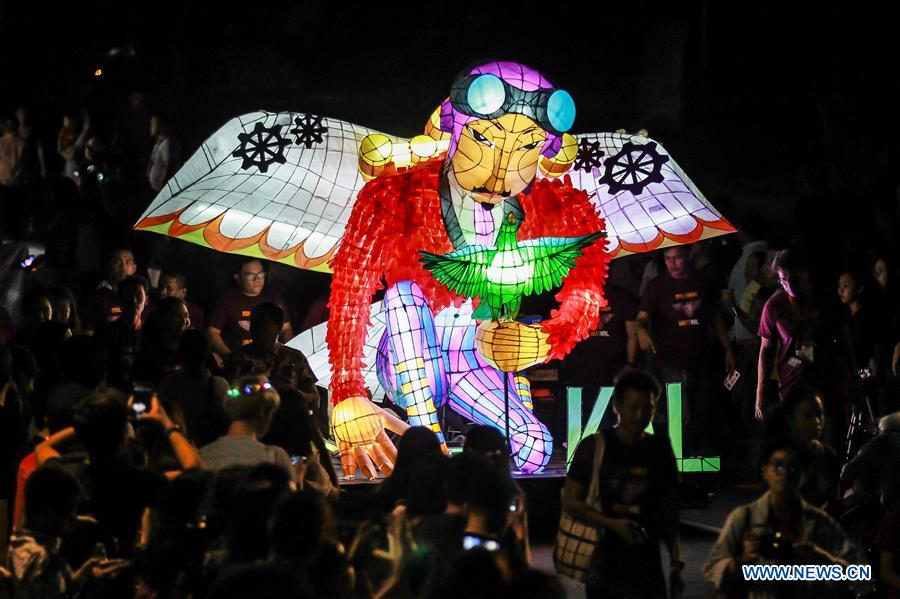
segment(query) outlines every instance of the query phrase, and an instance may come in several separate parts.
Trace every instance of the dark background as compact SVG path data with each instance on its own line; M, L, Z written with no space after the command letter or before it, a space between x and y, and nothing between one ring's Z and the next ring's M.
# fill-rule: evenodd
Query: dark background
M575 132L648 129L670 152L713 203L733 218L750 205L767 212L782 229L790 226L797 201L840 219L848 202L895 203L897 152L895 23L866 3L818 4L682 2L663 8L652 2L604 3L588 9L577 3L369 3L359 6L334 1L280 5L265 2L206 5L202 3L70 3L60 6L8 0L0 4L0 48L2 83L0 114L11 115L18 105L29 106L41 135L52 149L63 110L90 109L101 138L110 139L113 119L132 90L143 90L152 105L170 115L185 158L228 117L258 109L302 111L328 115L406 137L420 132L427 117L447 93L455 73L476 60L501 58L533 65L572 93L578 107Z
M154 105L171 115L186 154L230 116L262 108L322 113L400 135L414 135L444 96L455 74L474 60L509 58L537 67L575 96L578 112L576 132L644 128L665 145L707 195L728 194L740 204L748 199L763 200L773 209L784 206L780 199L815 194L885 193L894 183L897 156L895 107L897 83L895 26L886 13L872 13L871 4L816 5L752 3L737 9L730 3L687 1L662 9L652 2L607 3L588 9L575 4L416 4L319 2L282 6L264 2L238 4L236 8L198 3L71 3L53 7L37 2L3 2L0 9L3 86L1 113L10 114L19 104L29 106L42 129L55 134L62 109L90 108L102 135L103 114L113 115L133 89L143 90ZM109 57L109 49L114 48L134 49L134 56Z

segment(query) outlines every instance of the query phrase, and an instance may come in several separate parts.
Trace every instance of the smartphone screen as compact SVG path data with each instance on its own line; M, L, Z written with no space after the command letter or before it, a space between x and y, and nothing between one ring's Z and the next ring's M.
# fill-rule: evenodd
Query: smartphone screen
M145 383L141 383L135 382L133 386L132 393L133 400L132 403L132 410L138 415L144 414L150 407L154 390L151 384Z

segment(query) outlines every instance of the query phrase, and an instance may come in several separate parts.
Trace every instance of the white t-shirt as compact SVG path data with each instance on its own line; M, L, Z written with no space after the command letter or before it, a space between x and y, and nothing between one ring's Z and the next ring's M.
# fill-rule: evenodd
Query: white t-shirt
M747 282L745 278L745 268L748 258L754 253L761 251L767 251L768 247L766 240L759 240L747 243L743 246L741 254L734 266L729 277L729 288L734 294L735 301L739 304L747 287ZM736 318L730 332L731 338L740 341L756 338L756 331L750 331Z
M147 174L149 183L153 190L158 192L162 189L166 182L166 178L171 173L167 173L168 168L171 164L172 158L172 145L169 138L163 138L156 141L151 153Z

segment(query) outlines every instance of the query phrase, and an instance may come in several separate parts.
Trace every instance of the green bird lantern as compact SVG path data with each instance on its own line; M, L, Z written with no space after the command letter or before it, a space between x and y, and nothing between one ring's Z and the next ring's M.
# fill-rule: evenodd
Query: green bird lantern
M420 252L422 263L439 282L458 295L468 298L479 298L480 302L472 317L478 320L514 319L518 314L523 296L542 293L559 286L582 253L593 242L605 236L603 231L572 238L545 237L519 242L516 236L518 225L514 215L510 212L502 223L495 247L480 245L470 245L442 256L426 252Z

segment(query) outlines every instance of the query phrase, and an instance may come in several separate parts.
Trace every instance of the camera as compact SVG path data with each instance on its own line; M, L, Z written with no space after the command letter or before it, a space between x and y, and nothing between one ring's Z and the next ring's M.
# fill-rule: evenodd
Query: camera
M780 564L790 562L793 556L793 549L791 541L780 532L762 535L759 541L759 554L764 558Z

